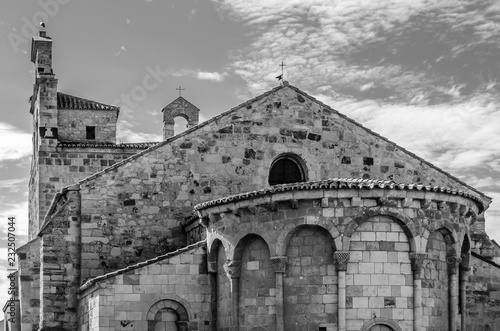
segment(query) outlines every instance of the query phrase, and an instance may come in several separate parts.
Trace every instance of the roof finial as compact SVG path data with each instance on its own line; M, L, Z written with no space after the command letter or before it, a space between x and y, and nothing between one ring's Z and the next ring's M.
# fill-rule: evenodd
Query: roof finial
M283 61L282 62L279 66L281 67L281 71L282 71L281 75L280 75L276 77L279 80L277 81L281 81L285 78L283 77L284 75L284 67L286 66Z
M40 27L39 36L42 37L46 37L46 25L42 20L40 23Z
M179 91L179 98L181 96L181 92L186 89L181 88L181 87L182 86L180 86L177 88L175 89Z

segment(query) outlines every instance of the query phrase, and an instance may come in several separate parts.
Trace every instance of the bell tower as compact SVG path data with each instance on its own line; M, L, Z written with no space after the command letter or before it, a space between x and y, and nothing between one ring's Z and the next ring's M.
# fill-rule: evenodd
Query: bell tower
M34 62L35 79L33 87L33 94L31 98L30 112L33 116L33 152L29 188L29 195L30 199L29 210L29 239L36 237L40 224L40 220L46 211L45 206L41 206L39 201L40 191L40 153L45 153L55 148L57 144L58 132L57 86L58 82L53 72L52 63L52 39L46 35L45 29L43 26L38 35L32 38L31 53L31 62Z
M174 136L174 132L175 118L180 116L184 118L188 122L188 126L191 127L197 125L199 122L199 114L200 110L195 106L185 99L179 94L179 97L162 109L163 115L163 139L165 140L173 136ZM179 86L179 92L180 94L182 89Z

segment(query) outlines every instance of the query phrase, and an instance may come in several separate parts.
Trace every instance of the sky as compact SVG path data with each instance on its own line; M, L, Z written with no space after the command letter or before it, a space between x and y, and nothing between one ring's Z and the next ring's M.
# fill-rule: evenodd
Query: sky
M16 246L26 243L27 234L28 196L27 189L30 165L32 121L28 101L33 89L34 73L30 57L31 36L37 33L40 20L46 23L47 33L53 40L53 67L58 83L58 91L121 107L118 129L118 142L160 141L162 137L161 109L179 96L178 86L183 86L182 96L201 109L201 121L206 120L279 85L275 77L281 74L280 63L284 62L284 77L291 84L466 182L492 198L493 202L485 215L487 234L500 243L500 0L433 0L267 0L1 0L0 6L0 167L0 306L7 298L7 217L16 216ZM181 130L186 125L179 120L175 130Z

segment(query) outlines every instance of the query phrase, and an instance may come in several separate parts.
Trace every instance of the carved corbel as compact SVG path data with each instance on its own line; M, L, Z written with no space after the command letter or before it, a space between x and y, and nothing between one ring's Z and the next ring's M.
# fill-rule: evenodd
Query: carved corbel
M271 260L270 258L275 273L285 273L286 270L287 258L286 256L277 256L275 257L271 257Z
M461 258L460 258L456 256L448 256L447 258L448 274L452 275L457 273L459 266L460 266Z
M228 260L224 266L226 273L233 279L240 278L241 272L241 261L234 261Z

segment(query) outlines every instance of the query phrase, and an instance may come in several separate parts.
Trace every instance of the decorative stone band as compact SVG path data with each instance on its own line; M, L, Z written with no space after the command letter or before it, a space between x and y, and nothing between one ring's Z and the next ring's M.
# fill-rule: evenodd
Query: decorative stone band
M240 278L241 272L241 261L232 261L228 260L224 266L226 273L231 277L229 278L235 279Z
M271 257L271 259L270 259L274 269L275 274L276 273L285 273L286 269L287 257L285 256L277 256L275 257Z
M457 274L458 269L460 265L461 260L462 259L456 256L448 256L447 258L448 274L452 275L453 274Z
M419 279L420 278L424 260L427 259L428 255L427 253L411 253L410 256L412 268L412 270L414 273L415 278Z
M346 251L337 251L333 253L334 260L338 271L346 271L347 267L347 264L350 258L350 253Z

